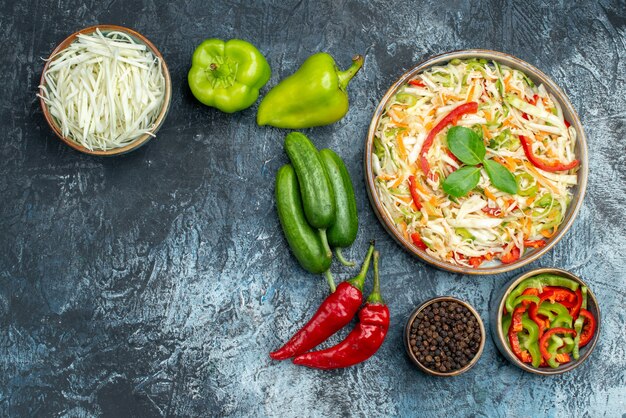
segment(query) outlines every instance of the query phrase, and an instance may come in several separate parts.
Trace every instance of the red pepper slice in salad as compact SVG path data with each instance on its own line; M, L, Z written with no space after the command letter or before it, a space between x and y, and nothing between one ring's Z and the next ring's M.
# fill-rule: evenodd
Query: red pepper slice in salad
M411 79L413 80L409 80L408 84L413 85L411 86L421 87L425 87L425 85L421 80Z
M519 139L522 145L525 154L529 161L536 167L545 171L549 172L566 171L576 167L579 165L579 160L574 160L570 162L565 164L558 161L552 162L547 162L537 157L533 154L532 147L529 139L523 135L519 135Z
M411 234L411 241L412 239L414 245L420 249L425 251L427 248L426 244L423 242L419 234L420 233L414 232L416 233Z
M415 205L418 210L421 210L422 206L420 202L416 182L417 181L414 175L409 176L409 188L412 199Z
M542 247L546 245L546 241L544 240L528 240L524 241L524 246L527 247L534 248L538 248Z
M513 246L511 250L508 252L500 256L500 261L505 264L509 264L514 262L518 260L520 257L520 251L518 247L517 246Z
M539 341L539 347L542 357L546 360L550 360L551 356L547 349L547 345L552 335L557 334L569 334L573 337L577 336L576 335L576 331L574 329L561 327L553 328L546 331L542 336Z
M582 293L580 288L578 288L575 293L576 297L576 303L572 306L567 307L570 308L570 314L575 321L578 317L582 307L583 299Z
M478 110L478 103L474 102L467 102L455 108L438 123L429 133L422 146L420 153L420 163L421 169L424 175L428 176L430 172L430 166L426 158L426 154L432 145L437 134L447 126L454 123L465 114L476 113Z
M580 315L585 319L584 323L580 338L579 347L583 347L589 343L592 339L594 335L597 325L596 319L589 311L585 309L580 309Z

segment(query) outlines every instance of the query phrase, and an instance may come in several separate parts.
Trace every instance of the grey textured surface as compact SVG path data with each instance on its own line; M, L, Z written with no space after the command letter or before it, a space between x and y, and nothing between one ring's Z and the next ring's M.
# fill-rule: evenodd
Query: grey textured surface
M270 2L60 1L56 2L0 0L0 31L5 42L0 62L0 121L0 416L134 416L250 415L257 416L348 415L623 416L626 411L626 265L624 254L626 71L626 2L513 1L473 3L431 0L424 2ZM602 305L604 329L596 351L585 365L566 375L547 379L527 374L506 363L489 339L479 365L461 377L441 380L419 373L406 358L401 341L402 325L416 304L434 295L451 294L472 302L486 322L491 293L519 271L495 277L465 277L434 270L409 256L382 230L369 205L363 180L362 149L371 114L387 87L410 66L434 54L461 48L489 48L511 53L539 67L564 88L580 115L590 142L590 177L587 199L573 228L551 253L529 267L556 266L570 270L588 280ZM377 238L382 255L383 290L393 315L390 332L380 352L366 363L343 371L320 372L271 361L267 355L311 315L328 290L323 280L302 271L287 250L273 206L273 176L286 159L281 146L286 131L255 126L255 107L231 116L197 104L185 83L193 48L206 37L243 38L259 46L274 70L268 87L290 73L313 51L329 51L344 67L355 52L366 53L366 65L350 86L351 111L336 125L307 131L319 147L333 147L346 161L355 183L361 223L358 239L347 255L361 259L370 238ZM83 156L59 142L46 125L35 96L43 58L69 33L94 23L116 23L137 29L154 42L164 55L173 77L172 109L156 140L126 156L106 159ZM338 279L352 272L334 267Z

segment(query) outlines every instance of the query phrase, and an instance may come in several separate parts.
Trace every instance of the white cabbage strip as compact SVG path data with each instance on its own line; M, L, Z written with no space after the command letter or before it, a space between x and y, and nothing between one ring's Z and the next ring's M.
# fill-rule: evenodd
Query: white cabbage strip
M153 54L147 46L138 43L127 34L115 31L104 34L97 30L89 35L79 35L73 43L53 57L44 75L44 84L40 87L43 92L41 96L59 127L63 136L91 150L109 150L125 146L144 134L154 135L151 131L164 103L165 93L165 79L160 59Z

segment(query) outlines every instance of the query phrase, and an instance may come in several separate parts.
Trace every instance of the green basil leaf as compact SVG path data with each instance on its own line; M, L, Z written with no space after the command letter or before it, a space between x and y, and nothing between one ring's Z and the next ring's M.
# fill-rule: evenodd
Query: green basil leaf
M454 126L448 130L447 137L448 146L451 152L462 162L469 165L476 165L481 163L485 157L486 151L485 145L476 132L468 128L458 126Z
M511 172L506 168L500 164L492 160L485 160L483 164L493 186L499 190L511 194L516 194L518 190L517 182Z
M470 166L465 166L450 174L445 180L442 185L443 190L448 194L455 197L460 197L464 196L477 185L480 179L480 167Z

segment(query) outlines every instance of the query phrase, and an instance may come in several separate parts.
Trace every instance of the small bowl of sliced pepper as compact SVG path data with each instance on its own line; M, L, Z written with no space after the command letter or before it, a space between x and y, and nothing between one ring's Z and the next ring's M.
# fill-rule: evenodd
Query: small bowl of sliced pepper
M600 311L597 300L593 293L582 279L567 271L555 268L540 268L528 272L511 280L492 300L498 304L491 309L491 330L493 339L503 356L519 368L532 373L543 375L561 374L574 369L584 362L595 348L600 331Z

